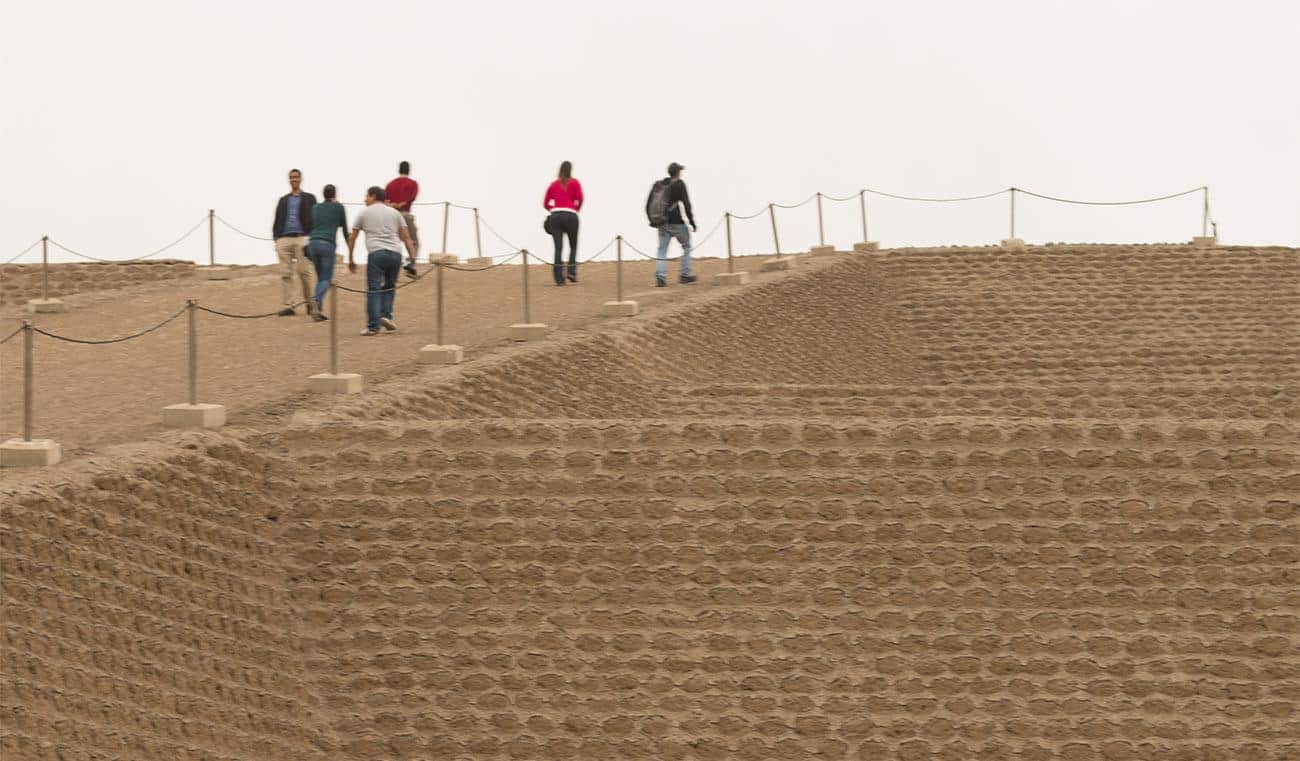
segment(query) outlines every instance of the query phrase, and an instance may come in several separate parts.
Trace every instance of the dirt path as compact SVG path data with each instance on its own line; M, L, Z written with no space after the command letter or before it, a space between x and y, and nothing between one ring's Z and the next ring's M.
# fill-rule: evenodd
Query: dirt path
M103 346L74 345L37 336L35 436L58 439L67 457L86 455L105 445L137 440L160 430L160 408L186 400L186 335L183 318L139 340ZM200 401L227 405L231 424L248 424L282 416L297 406L318 403L304 393L307 376L327 370L328 326L302 317L235 321L201 313L199 323L200 361ZM70 312L35 316L38 326L58 334L84 338L111 338L157 323L193 298L210 307L236 313L262 313L277 309L281 284L272 268L239 269L231 281L207 281L204 276L67 296ZM346 293L340 304L340 339L343 370L374 376L414 365L417 349L434 341L434 281L432 276L398 293L395 317L400 331L374 338L362 338L364 296ZM505 266L484 272L448 272L446 276L446 341L464 345L468 361L508 341L508 325L522 320L521 276L518 266ZM616 264L601 262L583 265L578 286L553 287L547 266L530 266L533 319L560 331L597 330L609 319L599 315L602 303L615 297ZM709 290L708 277L726 269L723 259L697 259L698 285L653 288L653 261L625 262L625 297L639 301L643 312ZM21 339L0 346L0 439L21 432L22 370ZM26 316L16 305L0 311L5 336ZM339 282L352 288L364 288L364 277L343 271ZM757 273L762 257L744 257L737 268Z

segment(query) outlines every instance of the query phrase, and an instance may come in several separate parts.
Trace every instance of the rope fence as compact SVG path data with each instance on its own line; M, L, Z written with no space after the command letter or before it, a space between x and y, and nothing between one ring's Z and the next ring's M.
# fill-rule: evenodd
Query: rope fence
M528 260L551 266L555 264L509 241L473 207L447 202L428 202L444 207L444 251L447 214L451 208L473 211L480 260L489 263L476 267L439 259L407 281L385 289L360 289L329 282L328 296L330 311L329 372L309 377L309 390L351 393L360 390L360 375L339 372L338 313L339 292L364 295L391 293L423 282L432 274L436 275L436 344L421 349L422 361L461 362L461 347L444 344L444 272L479 273L516 262L522 265L523 323L510 326L514 340L531 340L544 334L546 326L532 322ZM108 345L136 340L156 332L187 314L189 319L188 358L189 403L164 409L164 423L190 426L215 427L225 423L224 406L198 404L197 335L196 322L199 312L235 320L257 320L285 314L285 310L315 303L311 298L266 313L244 314L207 306L190 298L183 307L154 324L125 335L108 338L88 338L65 335L27 321L0 340L1 346L22 335L24 348L23 442L32 443L34 340L37 335L59 342L82 345ZM726 283L743 283L748 274L735 272L732 223L768 215L778 264L789 264L782 255L776 210L794 210L816 201L819 248L834 250L825 244L822 201L843 202L859 200L863 237L867 240L867 194L911 201L945 203L986 199L1008 194L1011 238L1015 238L1015 201L1019 193L1051 202L1097 206L1123 206L1159 202L1202 192L1202 233L1215 224L1210 216L1208 187L1203 186L1165 195L1125 201L1090 201L1057 197L1013 187L981 195L943 198L898 195L864 188L852 195L834 196L818 192L795 204L770 203L749 216L725 212L711 228L690 247L694 255L722 229L726 231L727 274L739 277ZM245 237L263 241L271 240L243 231L212 211L169 245L139 257L111 261L69 249L46 235L5 263L11 263L41 245L42 251L42 298L48 298L48 245L76 256L98 262L135 262L155 256L179 244L208 222L210 253L214 252L213 231L217 222ZM616 248L616 301L604 303L610 314L636 314L636 302L624 301L623 252L624 246L643 259L660 260L619 234L580 262L588 263ZM487 257L481 256L480 226L509 248L510 252ZM522 328L529 337L518 337L514 330ZM681 259L684 254L673 257L663 256L664 261Z

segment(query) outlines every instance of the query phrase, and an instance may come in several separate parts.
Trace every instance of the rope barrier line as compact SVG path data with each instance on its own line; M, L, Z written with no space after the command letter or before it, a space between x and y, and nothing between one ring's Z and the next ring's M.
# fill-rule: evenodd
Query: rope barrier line
M104 263L127 263L145 260L162 253L176 246L189 237L207 222L208 218L206 214L202 219L181 236L167 245L148 254L137 257L125 259L109 259L92 256L73 250L50 238L49 243L62 250L75 256L89 260Z
M34 324L31 329L40 334L53 339L70 343L90 345L102 345L120 343L138 338L158 330L182 316L189 308L188 304L175 313L153 326L131 334L108 339L82 339L65 336L47 331Z
M4 262L4 265L11 264L31 251L41 243L41 239L37 239L28 247L18 254Z
M1009 193L1013 189L1007 188L989 193L978 195L959 197L943 198L921 197L908 196L884 192L867 188L863 188L863 192L875 195L904 200L941 203L966 201L986 199Z
M280 309L270 312L258 314L246 314L232 313L207 307L201 304L195 303L194 308L198 310L210 313L218 316L235 319L261 319L278 315L285 307L281 307ZM304 300L288 306L290 308L295 308L311 303L312 300Z
M1200 186L1176 193L1157 197L1143 199L1123 201L1088 201L1055 197L1020 188L1013 188L1018 192L1027 195L1056 202L1080 205L1109 206L1136 205L1167 200L1191 194L1206 191L1206 186Z
M219 215L214 215L214 217L224 225L233 231L245 237L256 240L265 241L272 241L274 238L259 236L243 231L232 224Z
M4 338L0 340L0 346L6 343L21 333L25 329L22 327L20 327L14 331Z
M855 200L860 196L857 192L851 195L842 197L833 196L828 194L822 194L824 199L839 202Z
M767 213L768 209L765 205L758 211L753 214L747 215L741 215L733 213L731 215L733 219L744 220L754 219Z
M801 207L813 201L817 196L816 192L805 200L795 204L789 205L785 205L778 203L772 203L776 208L787 209L792 209Z
M432 264L422 272L418 272L415 276L410 279L391 288L371 290L369 289L355 289L337 283L333 286L339 290L353 293L363 294L372 293L383 293L394 292L415 284L422 280L439 266L438 264Z
M508 255L506 259L486 266L474 268L459 266L461 265L445 264L437 265L453 271L466 272L480 272L489 270L507 264L521 253L518 251Z

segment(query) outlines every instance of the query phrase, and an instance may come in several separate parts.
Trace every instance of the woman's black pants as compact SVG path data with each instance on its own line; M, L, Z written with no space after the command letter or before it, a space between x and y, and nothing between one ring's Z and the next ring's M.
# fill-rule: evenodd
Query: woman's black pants
M577 276L576 250L579 226L579 219L577 214L566 212L552 212L547 221L547 226L554 242L554 254L553 273L556 284L560 285L564 284L566 272L562 252L563 237L567 234L569 242L569 257L567 275L569 280L576 282Z

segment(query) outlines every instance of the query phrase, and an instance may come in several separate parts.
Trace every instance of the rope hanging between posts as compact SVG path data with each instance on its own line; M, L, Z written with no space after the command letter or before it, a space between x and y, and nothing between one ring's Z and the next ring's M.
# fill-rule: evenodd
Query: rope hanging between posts
M1120 201L1088 201L1055 197L1027 190L1017 187L1015 191L1031 196L1056 202L1080 205L1109 206L1136 205L1167 200L1203 191L1207 189L1203 186L1163 196L1134 200Z
M13 257L3 263L6 265L14 262L28 253L41 244L42 239L37 239L28 247Z
M6 343L20 334L25 329L22 327L20 327L14 331L4 338L0 340L0 346Z
M102 263L129 263L148 259L164 252L178 245L194 233L208 221L208 216L204 215L202 219L177 239L163 247L142 256L125 259L109 259L92 256L73 250L52 239L48 240L50 244L68 253L81 258Z
M505 265L509 263L522 253L518 251L507 255L500 261L481 267L476 267L472 268L453 264L446 264L436 265L453 271L466 272L481 272Z
M249 233L235 226L219 215L214 215L214 218L228 228L238 234L250 239L271 242L274 238L260 236Z
M797 204L785 205L777 203L772 204L778 208L787 209L792 209L802 207L815 199L818 194L815 193Z
M210 313L218 316L235 319L259 319L278 316L285 307L275 311L265 313L253 314L246 314L232 313L210 308L201 304L195 303L194 308L198 310ZM305 300L293 304L288 307L293 309L313 302L315 300Z
M102 345L120 343L138 338L158 330L177 319L189 309L188 304L175 313L153 326L128 335L107 339L83 339L65 336L47 331L34 325L30 328L37 333L53 339L70 343L89 345Z

